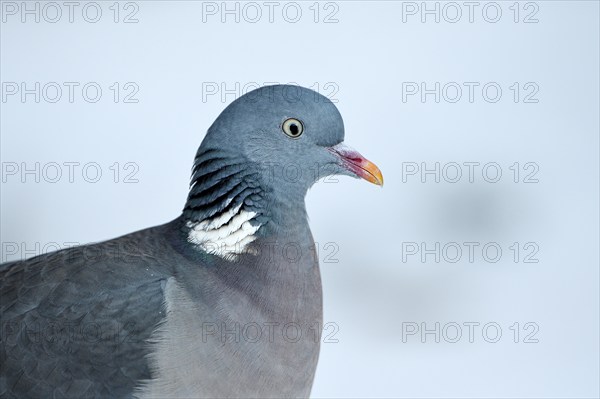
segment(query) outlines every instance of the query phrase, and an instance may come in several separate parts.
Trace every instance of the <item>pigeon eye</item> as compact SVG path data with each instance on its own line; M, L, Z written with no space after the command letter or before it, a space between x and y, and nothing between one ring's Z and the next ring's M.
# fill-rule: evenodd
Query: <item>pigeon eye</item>
M288 118L290 119L285 120L282 126L282 129L286 135L293 138L297 138L301 136L303 132L303 124L298 119L292 118Z

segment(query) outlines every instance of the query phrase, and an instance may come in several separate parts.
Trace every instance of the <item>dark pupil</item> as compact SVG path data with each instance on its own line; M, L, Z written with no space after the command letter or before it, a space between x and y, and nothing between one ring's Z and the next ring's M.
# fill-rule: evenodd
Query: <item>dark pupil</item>
M299 132L299 128L297 124L291 124L289 128L292 135L297 135Z

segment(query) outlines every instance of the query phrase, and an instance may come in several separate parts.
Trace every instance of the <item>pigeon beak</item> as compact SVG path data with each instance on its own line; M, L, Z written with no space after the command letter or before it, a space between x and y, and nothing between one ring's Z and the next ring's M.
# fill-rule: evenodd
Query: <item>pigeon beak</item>
M328 150L339 158L343 166L357 176L370 182L383 187L383 176L381 171L376 165L365 158L357 151L348 146L347 147L343 142L332 147L329 147Z

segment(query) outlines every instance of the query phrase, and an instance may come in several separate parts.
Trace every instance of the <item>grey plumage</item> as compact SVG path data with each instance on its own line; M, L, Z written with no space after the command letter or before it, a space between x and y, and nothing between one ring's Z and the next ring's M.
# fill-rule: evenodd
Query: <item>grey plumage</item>
M164 283L173 266L161 261L160 252L170 250L161 235L155 233L159 227L91 246L74 248L39 256L26 261L10 263L0 266L1 292L0 310L2 332L0 350L0 396L5 397L85 397L89 396L122 397L131 393L138 380L150 378L150 369L144 356L147 352L146 341L164 314L162 299Z
M322 296L318 262L303 200L308 188L320 178L332 174L345 174L382 184L380 171L362 157L339 146L344 137L343 122L334 104L311 90L289 86L269 86L247 94L226 108L209 130L195 158L189 195L181 216L164 225L150 228L102 243L68 249L0 266L0 397L305 397L310 393L318 356L322 315ZM282 123L292 117L297 126L283 134ZM291 164L298 172L292 180L286 173Z

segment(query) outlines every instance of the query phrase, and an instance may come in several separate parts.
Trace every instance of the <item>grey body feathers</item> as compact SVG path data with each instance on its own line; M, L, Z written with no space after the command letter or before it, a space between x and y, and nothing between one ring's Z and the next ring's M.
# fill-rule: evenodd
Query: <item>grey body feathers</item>
M292 269L273 270L284 243L269 243L269 256L250 268L240 266L245 262L229 262L209 255L203 260L180 251L179 219L169 224L141 231L113 240L88 246L68 249L23 261L0 265L0 306L2 332L0 346L0 397L222 397L273 396L305 397L309 395L318 356L322 304L318 263L309 239L303 246L304 253ZM262 337L257 339L259 327Z

